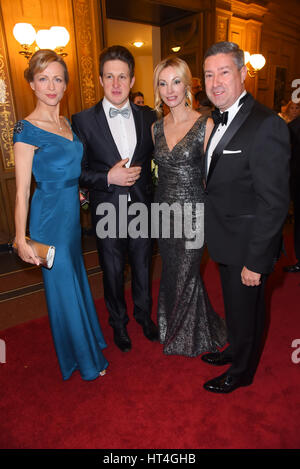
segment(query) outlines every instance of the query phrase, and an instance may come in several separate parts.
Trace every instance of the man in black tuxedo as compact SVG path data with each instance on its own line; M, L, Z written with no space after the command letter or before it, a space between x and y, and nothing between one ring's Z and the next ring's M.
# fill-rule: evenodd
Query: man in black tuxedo
M156 118L152 110L130 103L129 94L134 82L134 59L130 51L121 46L113 46L100 53L100 81L104 91L104 99L91 108L74 115L72 119L73 128L83 143L84 147L80 185L89 190L93 225L97 233L97 245L100 263L103 270L104 296L109 315L109 322L114 330L114 342L124 352L131 349L131 341L126 328L128 320L124 295L124 270L127 255L131 267L132 279L132 293L134 304L134 317L142 327L145 336L150 340L158 340L157 327L150 318L152 302L150 284L151 242L150 236L133 239L128 235L127 228L132 216L127 214L131 203L138 202L150 207L152 194L151 159L153 148L151 133L151 126ZM103 207L113 207L116 221L116 233L110 234L106 237L99 235L98 224L106 213ZM108 225L114 220L110 219Z
M296 264L284 267L284 271L291 273L300 273L300 192L299 188L300 184L300 116L288 123L291 140L291 153L290 176L290 183L291 197L293 202L294 210L294 243L295 255L297 260Z
M219 264L228 333L228 346L224 351L201 356L204 361L213 365L231 364L230 368L220 376L203 384L206 390L219 393L228 393L239 387L251 384L257 367L261 350L265 319L264 289L267 276L272 270L281 248L282 228L288 211L289 201L289 191L288 187L290 154L288 129L283 120L270 110L256 101L245 91L244 82L247 72L244 62L244 55L236 43L222 42L213 45L206 53L204 61L204 71L207 95L216 107L213 115L215 123L206 151L205 237L210 257Z

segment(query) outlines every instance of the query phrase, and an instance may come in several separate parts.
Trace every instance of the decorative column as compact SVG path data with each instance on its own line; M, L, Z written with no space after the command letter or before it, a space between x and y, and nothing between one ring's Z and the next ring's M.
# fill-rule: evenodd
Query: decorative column
M1 208L0 213L0 245L10 241L14 232L14 224L13 217L15 192L14 187L14 160L12 138L14 124L16 120L15 108L13 98L8 58L7 55L7 46L4 32L2 12L0 7L0 154L1 161L0 164L0 204Z
M80 84L81 99L82 109L89 108L98 102L101 96L101 90L99 80L99 70L98 61L100 52L105 46L105 0L72 0L73 10L74 29L76 41L76 46L78 66L78 77Z
M12 133L14 124L16 120L11 84L10 73L8 63L7 50L3 27L3 23L1 9L0 12L0 145L4 170L11 169L14 167L14 161L12 145Z

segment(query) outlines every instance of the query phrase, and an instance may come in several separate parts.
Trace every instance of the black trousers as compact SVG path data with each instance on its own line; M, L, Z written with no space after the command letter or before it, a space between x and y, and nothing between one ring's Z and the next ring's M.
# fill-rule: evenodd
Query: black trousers
M222 353L232 359L232 365L229 370L230 374L252 380L254 376L259 360L261 352L265 322L265 301L264 294L267 275L262 275L260 285L255 287L246 286L241 283L241 276L242 266L235 266L219 264L219 268L223 292L229 347Z
M133 239L128 236L125 238L118 238L118 229L116 238L107 237L103 239L97 238L97 246L99 261L103 271L104 298L109 314L109 324L115 328L120 328L125 327L129 320L124 293L124 272L127 259L131 269L131 276L132 294L134 305L133 315L137 322L142 323L150 317L152 306L150 275L150 271L152 256L152 245L150 236L147 238L139 238ZM92 215L93 223L95 230L99 218L93 210ZM128 216L128 225L133 217Z

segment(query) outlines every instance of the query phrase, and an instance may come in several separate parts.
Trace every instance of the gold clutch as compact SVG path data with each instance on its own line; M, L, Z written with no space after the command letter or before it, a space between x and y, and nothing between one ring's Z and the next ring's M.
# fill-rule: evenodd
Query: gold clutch
M40 243L28 237L26 237L26 242L32 247L35 254L39 259L41 265L49 269L51 269L53 265L54 261L55 253L55 247ZM13 247L16 252L18 252L18 250L16 242L14 242Z

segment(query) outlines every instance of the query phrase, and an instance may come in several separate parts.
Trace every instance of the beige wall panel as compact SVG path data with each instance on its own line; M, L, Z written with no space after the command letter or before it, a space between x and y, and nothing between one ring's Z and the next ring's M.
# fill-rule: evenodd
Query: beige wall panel
M155 106L154 105L153 86L153 65L152 56L137 56L135 59L135 82L134 86L132 90L133 92L140 91L144 94L145 104L151 107Z

